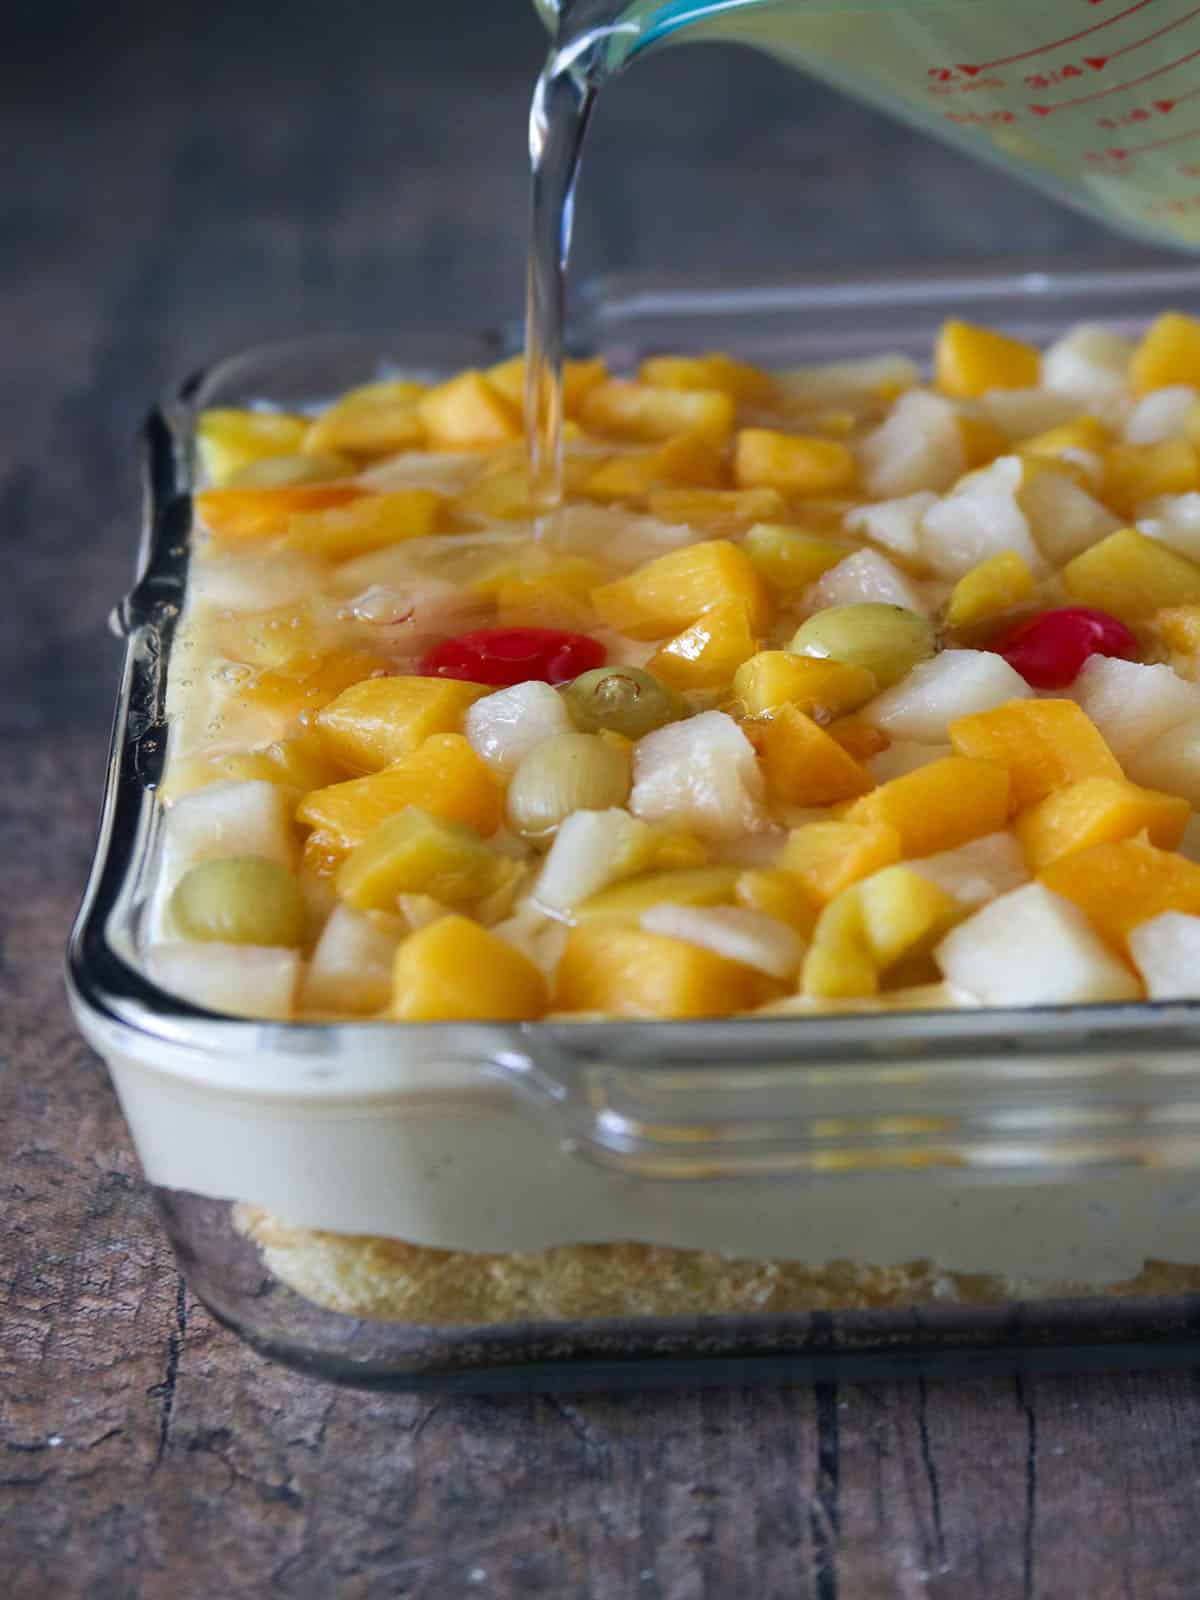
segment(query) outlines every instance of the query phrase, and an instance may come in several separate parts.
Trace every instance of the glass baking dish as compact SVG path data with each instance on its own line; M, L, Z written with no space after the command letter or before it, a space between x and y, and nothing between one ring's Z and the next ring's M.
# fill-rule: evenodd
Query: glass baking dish
M221 1320L276 1358L344 1382L417 1388L818 1379L911 1369L1197 1360L1200 1309L1200 1006L1186 1003L665 1023L410 1025L245 1022L204 1012L157 989L139 970L137 935L150 895L161 816L155 793L169 737L163 710L174 628L186 592L195 417L205 407L267 401L295 410L387 372L429 376L496 360L513 340L423 335L386 341L315 340L244 353L191 379L148 418L146 507L136 585L113 615L127 642L96 861L69 949L69 989L81 1030L108 1063L142 1162L189 1283ZM1172 266L1131 271L882 274L849 282L705 283L621 278L584 290L571 342L623 369L651 350L723 349L780 367L890 350L923 356L944 316L961 315L1043 341L1083 319L1134 331L1162 308L1200 309L1200 268Z

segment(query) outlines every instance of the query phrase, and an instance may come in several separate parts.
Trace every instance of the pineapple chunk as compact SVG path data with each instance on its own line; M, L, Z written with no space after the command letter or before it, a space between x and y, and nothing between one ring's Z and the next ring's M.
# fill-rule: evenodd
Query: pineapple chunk
M736 866L715 865L654 872L606 888L582 901L574 908L574 921L594 925L637 926L643 913L654 907L662 905L705 907L730 903L741 873Z
M1181 383L1200 388L1200 319L1169 311L1160 316L1151 326L1133 353L1129 369L1129 380L1135 392L1141 394Z
M842 815L847 822L886 824L899 833L903 856L919 856L948 850L971 839L1004 829L1008 818L1010 789L1008 770L992 762L952 756L934 762L880 786L871 793L853 802Z
M654 559L623 578L591 590L591 602L602 623L634 639L658 639L684 629L715 605L741 602L747 609L749 625L756 635L765 629L770 611L766 589L745 552L727 540L710 540L684 547Z
M759 574L773 587L787 593L800 593L852 553L847 546L790 527L760 521L750 528L740 544Z
M1024 389L1037 387L1040 379L1041 358L1037 347L987 328L976 326L957 319L949 319L942 326L935 347L934 366L937 385L942 392L956 399L976 398L994 389Z
M1085 913L1090 923L1107 941L1120 947L1131 929L1167 911L1200 914L1200 866L1172 851L1165 851L1140 838L1098 844L1056 859L1038 875L1048 889L1074 903Z
M720 353L712 353L699 357L657 356L644 359L639 370L639 381L654 387L689 390L724 390L737 401L767 405L775 398L778 383L773 374Z
M836 494L853 488L857 478L857 467L854 455L844 443L817 437L798 436L763 428L745 428L738 433L734 453L734 474L736 482L743 488L764 487L799 496Z
M647 663L647 670L670 687L683 691L721 690L727 687L742 663L754 654L758 642L751 630L747 607L740 601L712 606L689 627L661 645Z
M1007 703L992 710L958 719L949 726L949 737L957 755L996 762L1010 771L1013 803L1018 812L1038 803L1054 791L1089 778L1121 780L1122 769L1097 728L1074 701L1063 699L1030 699Z
M946 622L951 627L968 627L993 619L1031 599L1036 591L1036 581L1028 564L1016 550L1004 550L984 560L958 580L947 603Z
M873 788L872 775L817 723L794 704L776 705L768 716L743 723L743 730L756 748L770 794L784 804L799 806L823 806L855 798Z
M386 819L352 850L338 870L336 884L339 895L359 910L394 910L400 894L425 894L449 905L483 899L498 886L501 862L471 827L446 821L412 805Z
M750 1009L779 991L761 973L683 940L631 928L588 925L570 929L559 965L553 1005L555 1011L578 1011L628 1017L663 1018L713 1017Z
M406 540L427 537L438 528L444 503L441 496L428 489L411 488L368 496L343 507L298 513L289 518L285 546L324 561L342 562Z
M701 438L689 434L668 440L656 448L612 457L589 473L582 485L582 492L593 499L606 500L634 499L647 495L653 490L674 485L715 488L721 485L724 474L720 454Z
M588 431L652 444L685 433L694 433L719 446L732 434L736 407L730 395L718 389L672 389L610 378L586 392L580 408L580 418Z
M1191 815L1190 803L1185 799L1139 787L1122 778L1098 776L1087 778L1051 793L1017 817L1013 829L1035 873L1064 856L1100 843L1131 838L1144 833L1153 845L1172 850L1180 843Z
M375 772L410 754L432 735L459 732L469 708L488 692L487 687L459 680L416 676L393 676L367 679L351 685L318 712L313 720L317 735L330 756L350 770L365 773Z
M634 750L634 781L628 809L648 821L659 821L696 832L701 838L734 839L770 828L770 821L764 807L765 787L753 747L732 717L712 710L656 730L638 741Z
M345 506L369 492L356 483L334 482L263 488L224 487L205 490L193 497L197 518L219 544L230 545L267 538L285 532L292 517L297 513Z
M666 935L693 944L779 980L793 979L797 975L804 954L805 944L790 924L750 909L728 906L699 907L694 905L664 902L653 906L643 912L639 923L644 931Z
M1155 628L1171 650L1186 655L1192 655L1200 651L1200 602L1176 607L1169 607L1159 611L1155 619Z
M1183 438L1172 438L1159 443L1142 445L1124 444L1112 446L1105 459L1103 498L1122 517L1132 518L1143 505L1160 497L1178 495L1200 488L1200 454L1193 443Z
M831 901L849 887L881 868L899 861L902 853L902 841L898 830L889 824L832 821L809 823L792 831L778 862L779 867L795 878L809 901L821 905Z
M1074 1004L1137 999L1141 989L1128 968L1108 951L1077 908L1039 883L1030 883L989 903L946 935L936 951L936 959L947 981L988 1005Z
M777 490L767 487L731 489L665 487L651 490L646 501L651 514L667 524L681 524L714 537L729 537L742 533L758 521L778 519L785 513L785 503Z
M1079 603L1107 611L1128 625L1148 618L1163 607L1200 601L1200 566L1132 528L1124 528L1070 561L1060 574L1063 585L1070 597Z
M854 884L841 891L823 910L815 926L812 942L805 957L801 977L801 990L804 995L819 999L838 999L868 997L879 992L879 974L868 943L859 884Z
M444 820L462 823L487 836L499 826L502 813L502 791L488 768L460 734L442 734L429 737L416 751L378 772L313 791L304 797L297 811L297 819L314 830L320 842L313 848L328 856L344 855L366 840L383 820L408 806L417 806Z
M936 942L967 913L963 904L909 865L898 864L880 870L856 886L865 940L875 965L883 973L902 960L916 959L929 953Z
M197 444L205 480L218 487L245 468L265 459L290 454L299 449L308 425L307 419L279 412L217 408L204 411L198 421L196 431Z
M366 1015L383 1011L390 1002L395 951L406 928L400 918L361 912L341 903L334 908L324 926L302 983L300 1000L304 1011Z
M505 940L466 917L452 913L407 936L395 956L391 1015L399 1021L420 1022L538 1019L547 1008L546 982L537 966Z
M581 405L586 394L605 380L608 375L606 363L601 357L582 360L565 360L562 365L562 404L564 417L573 420L578 418ZM526 363L523 355L517 355L488 369L484 375L492 386L500 392L518 411L523 413L526 393Z
M514 405L478 371L469 370L424 394L417 402L417 412L432 444L443 449L486 449L518 442L522 436L521 410Z
M949 727L960 717L990 710L1011 700L1032 698L1033 692L1026 682L1000 655L988 651L945 650L931 660L917 664L905 679L870 702L861 712L862 721L881 729L892 738L934 744L947 740Z

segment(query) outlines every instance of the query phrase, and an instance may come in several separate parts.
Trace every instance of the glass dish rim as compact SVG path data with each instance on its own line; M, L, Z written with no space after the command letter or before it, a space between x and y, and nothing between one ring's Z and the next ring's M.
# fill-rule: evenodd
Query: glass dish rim
M188 564L186 534L191 515L191 426L204 395L237 368L292 354L351 351L378 362L386 350L434 346L447 355L469 348L493 360L515 347L514 334L487 330L470 334L411 329L388 337L317 335L248 347L210 363L167 391L144 424L144 504L134 586L113 612L113 626L126 640L95 854L67 953L67 988L84 1030L133 1044L183 1046L191 1053L300 1053L309 1059L352 1057L356 1043L402 1036L424 1052L487 1063L505 1057L521 1061L636 1063L656 1068L819 1067L834 1062L911 1064L918 1049L924 1061L1048 1054L1067 1060L1090 1053L1144 1049L1180 1057L1200 1044L1200 1001L1139 1001L1116 1004L993 1008L665 1021L414 1024L383 1020L269 1022L214 1013L160 989L113 943L109 924L144 858L140 853L161 759L162 695ZM996 264L877 267L834 279L820 272L738 279L628 274L595 279L581 290L571 347L583 352L604 329L605 310L632 303L656 315L761 308L832 309L884 297L923 306L950 294L985 300L1003 293L1044 303L1073 293L1166 294L1197 289L1196 271L1177 264L1055 268L1008 261Z

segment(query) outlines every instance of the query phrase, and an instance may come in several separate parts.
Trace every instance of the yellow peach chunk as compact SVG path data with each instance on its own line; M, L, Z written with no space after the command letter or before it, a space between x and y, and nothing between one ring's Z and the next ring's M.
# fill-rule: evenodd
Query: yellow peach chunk
M1097 418L1088 414L1082 414L1076 418L1021 441L1016 447L1016 453L1027 460L1063 465L1063 458L1075 452L1104 455L1114 443L1111 430Z
M606 379L609 374L604 359L597 357L584 360L566 360L562 367L562 400L564 418L577 419L583 398L588 392ZM484 376L519 412L524 412L526 385L526 363L523 355L517 355L488 369Z
M1028 565L1017 551L1006 550L986 559L957 581L947 604L946 621L950 627L969 627L994 618L1032 598L1036 591L1036 581Z
M369 493L358 484L339 481L278 487L237 488L229 487L205 490L194 496L194 507L199 520L219 544L228 545L267 538L285 532L292 517L297 513L346 505Z
M739 668L733 682L733 693L750 715L762 715L788 702L819 723L827 723L863 705L875 695L877 687L874 675L863 667L822 658L798 655L782 650L769 650L756 653Z
M545 1013L547 1002L546 981L533 962L504 939L461 914L442 917L406 937L395 956L391 1013L396 1020L411 1022L534 1020Z
M902 841L899 830L887 823L849 821L810 822L791 831L777 865L796 878L811 901L823 905L848 887L881 868L897 862L902 856Z
M436 734L460 732L466 711L477 699L492 692L489 687L455 679L402 675L366 679L352 685L319 711L314 719L316 733L327 753L349 770L365 773L377 771L416 751L425 740Z
M720 454L714 447L698 436L686 435L666 441L656 448L613 456L590 472L582 485L582 492L590 498L607 501L640 498L654 490L675 485L719 487L724 475Z
M304 450L318 454L330 452L367 459L419 448L425 443L425 431L415 407L429 386L411 380L392 379L361 386L344 394L311 424L304 439Z
M718 352L698 357L687 357L666 355L650 357L643 361L639 369L639 378L642 383L657 387L688 390L703 389L724 390L740 403L769 404L777 393L777 381L771 373Z
M857 479L857 461L848 446L835 440L795 435L764 428L745 428L738 433L735 445L734 472L736 482L744 488L769 487L791 495L821 495L834 494L852 489Z
M949 319L942 326L935 346L934 367L936 384L944 394L957 399L976 398L994 389L1020 389L1037 387L1040 380L1041 356L1035 346L988 328L977 326L958 319Z
M1058 858L1040 871L1039 878L1047 888L1080 906L1100 935L1121 949L1126 935L1135 927L1168 910L1200 915L1200 866L1173 851L1163 850L1143 839L1135 838L1095 845Z
M1090 777L1052 793L1017 817L1012 827L1024 850L1031 870L1037 872L1062 857L1097 844L1131 838L1144 833L1152 844L1170 850L1178 846L1191 815L1190 803L1182 798L1139 787L1124 778Z
M655 905L670 904L702 907L730 903L740 875L737 867L718 865L658 871L612 886L593 895L577 906L572 914L573 921L595 925L637 926L642 913Z
M1115 532L1075 557L1061 571L1061 581L1068 595L1078 603L1105 610L1131 626L1150 617L1163 607L1200 602L1200 566L1158 541L1149 538L1131 527Z
M424 394L417 403L418 415L434 447L452 450L488 449L516 442L522 437L522 412L478 371L468 370Z
M1000 830L1006 826L1010 799L1010 782L1007 770L993 762L953 756L937 760L884 784L854 803L841 814L847 822L887 824L898 832L904 857L933 854Z
M755 522L782 516L786 507L777 490L766 488L738 489L688 488L666 487L651 490L647 498L648 510L662 521L684 525L716 535L731 535L743 532Z
M968 908L940 887L906 865L897 864L877 872L857 886L865 937L875 963L882 973L902 961L915 960L928 954L945 933L967 914Z
M1142 394L1168 386L1185 385L1200 387L1200 320L1177 312L1167 312L1157 318L1133 353L1129 373L1130 383L1136 393Z
M875 785L871 774L819 725L794 704L787 702L774 708L770 714L745 721L741 726L755 747L771 796L785 804L800 806L822 806L850 800L868 792Z
M426 489L412 488L366 496L345 506L297 513L288 520L285 547L326 561L341 562L397 543L431 535L440 524L444 501L440 495Z
M263 460L292 454L299 448L308 426L306 418L285 413L227 408L213 408L202 412L196 426L197 446L206 481L218 487L243 469Z
M962 413L956 419L964 453L967 470L972 470L990 464L997 456L1009 453L1012 448L1008 437L1000 427L985 416Z
M1120 517L1133 517L1143 504L1159 497L1182 494L1200 488L1200 453L1190 440L1177 437L1156 443L1143 445L1125 444L1114 445L1106 455L1102 498Z
M718 389L681 389L658 387L626 380L609 379L586 392L580 408L580 419L590 432L649 443L692 432L717 445L724 443L733 431L736 405L728 393Z
M747 608L743 603L737 601L711 607L691 625L659 647L645 667L654 676L674 689L698 691L723 689L730 685L738 668L756 649L757 639L751 630Z
M345 689L384 670L379 658L362 652L338 650L329 652L303 652L287 659L279 666L262 671L239 689L239 701L275 717L290 721L304 713L317 711Z
M751 968L719 956L706 948L671 937L603 923L571 928L557 971L553 1009L629 1017L660 1018L712 1017L748 1010L779 991L778 986Z
M825 907L814 928L812 942L804 960L801 975L801 993L814 998L835 999L866 997L876 994L879 988L879 971L868 942L859 883L844 887Z
M305 796L295 815L320 837L320 852L326 857L343 855L363 842L382 821L411 804L447 821L464 823L482 835L492 834L501 822L503 793L489 769L463 736L456 734L430 736L417 750L375 773L318 789Z
M827 571L853 553L852 547L785 525L761 522L751 527L742 539L742 547L758 571L770 585L786 593L799 593L806 589Z
M734 893L735 902L744 908L758 911L785 923L807 938L811 935L819 913L819 906L803 887L796 876L780 868L756 868L743 870L738 877Z
M502 863L474 830L460 823L450 822L412 805L381 822L346 858L336 874L337 894L360 910L394 911L400 894L423 894L450 905L482 899L497 886Z
M1063 699L1032 699L1009 702L991 710L957 719L949 728L949 738L957 755L995 762L1009 770L1014 808L1019 812L1039 802L1054 791L1089 778L1121 779L1122 769L1097 728L1075 702Z
M746 608L751 629L756 635L765 628L770 611L766 589L747 556L739 547L724 539L699 542L654 559L623 578L591 590L591 603L601 621L616 631L636 639L663 638L687 627L712 606L741 602Z
M1164 608L1158 612L1154 620L1155 628L1169 648L1182 654L1193 654L1200 651L1200 602L1184 605Z

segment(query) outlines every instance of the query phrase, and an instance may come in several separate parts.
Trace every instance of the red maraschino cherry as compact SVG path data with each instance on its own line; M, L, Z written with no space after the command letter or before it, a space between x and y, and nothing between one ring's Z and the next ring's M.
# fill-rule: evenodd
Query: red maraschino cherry
M417 668L422 675L446 677L505 687L536 679L553 685L572 680L583 672L606 664L606 647L586 634L535 627L513 627L477 630L445 640L427 653Z
M1079 606L1053 609L1024 620L988 646L1000 655L1035 689L1062 689L1072 684L1091 655L1097 654L1134 660L1140 651L1135 635L1116 618L1102 610Z

